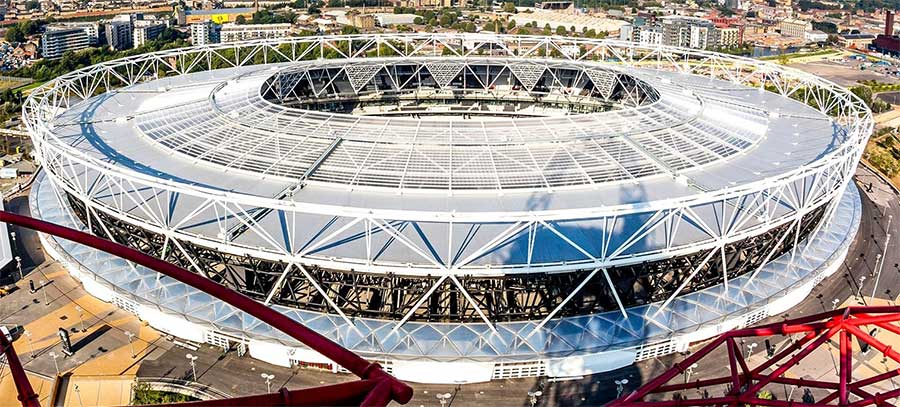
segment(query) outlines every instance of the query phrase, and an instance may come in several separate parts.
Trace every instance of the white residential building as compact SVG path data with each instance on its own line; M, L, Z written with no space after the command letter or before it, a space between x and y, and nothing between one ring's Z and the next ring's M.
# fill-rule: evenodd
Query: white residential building
M287 37L291 31L291 24L287 23L279 24L253 24L239 25L231 23L222 24L219 34L221 42L231 42L257 39L278 38Z
M53 59L61 57L65 52L81 50L88 47L88 37L84 30L80 28L50 28L42 35L41 42L41 53L44 58Z
M133 44L135 47L139 47L143 45L147 42L156 38L168 27L167 21L145 20L139 20L134 22L133 35Z
M78 28L84 30L88 40L88 44L92 46L99 45L100 33L100 22L63 22L61 23L55 23L49 26L47 30L54 29L65 29Z
M219 41L219 25L211 22L212 21L206 21L202 22L194 23L190 25L190 37L193 45L206 45L220 42Z

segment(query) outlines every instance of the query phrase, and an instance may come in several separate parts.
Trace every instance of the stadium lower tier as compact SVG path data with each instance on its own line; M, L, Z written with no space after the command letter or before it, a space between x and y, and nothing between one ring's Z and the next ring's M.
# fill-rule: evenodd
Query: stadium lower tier
M299 270L288 274L279 282L287 264L245 256L231 254L187 242L181 244L185 251L167 250L166 237L97 212L89 223L82 202L67 194L71 206L83 224L91 225L93 234L104 237L108 232L118 242L190 270L198 270L209 278L255 299L265 302L270 292L277 292L268 301L289 307L320 312L330 312L331 307L313 281L317 282L346 316L398 321L409 315L408 321L464 323L481 321L482 317L453 282L446 280L428 295L439 276L420 277L391 274L375 274L324 269L316 266L306 266L312 280ZM795 242L804 241L821 221L826 208L824 204L805 215L798 226L788 222L755 236L725 245L722 256L713 256L706 261L707 251L655 261L649 261L606 269L623 307L629 307L664 301L674 294L683 295L724 283L727 278L734 278L758 270L769 258L776 258L791 250ZM620 309L616 299L603 275L598 272L579 289L592 270L587 269L568 273L520 273L489 277L462 276L458 279L482 312L492 321L524 321L545 318L563 305L553 316L565 317L587 315ZM429 300L417 304L424 295Z
M397 323L428 287L430 278L366 274L309 268L346 316L329 313L327 303L300 275L292 276L272 300L271 306L349 348L384 365L402 380L437 383L476 382L503 378L537 376L563 377L609 371L641 360L686 349L689 344L786 310L801 300L823 278L834 272L843 260L858 227L861 209L858 192L851 186L831 214L822 206L805 215L799 227L783 226L725 247L725 257L713 256L704 264L705 253L608 269L626 309L621 312L602 280L588 282L551 320L541 320L567 298L588 271L556 274L528 274L486 278L459 278L495 323L491 325L481 322L450 285L442 286L404 324ZM283 366L301 366L339 370L335 364L250 317L190 287L107 254L44 235L41 241L49 254L64 264L92 295L132 312L155 328L185 340L233 348L261 360ZM87 223L100 237L110 232L115 240L208 276L261 301L275 280L274 264L182 243L190 259L174 250L166 250L165 238L99 214L88 221L81 202L53 188L46 176L40 175L30 200L34 217L87 231ZM667 299L685 280L690 280L674 299ZM698 265L703 265L693 278L687 275ZM728 269L728 281L723 281L723 265Z

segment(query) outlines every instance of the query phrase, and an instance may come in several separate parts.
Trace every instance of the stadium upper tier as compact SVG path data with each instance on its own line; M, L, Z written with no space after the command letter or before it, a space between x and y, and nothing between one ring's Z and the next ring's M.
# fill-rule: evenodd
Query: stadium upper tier
M622 107L598 113L531 118L440 116L429 119L367 116L299 110L273 103L262 98L263 85L273 74L271 65L196 73L142 83L79 103L55 118L53 132L92 156L135 171L150 166L164 179L176 179L213 188L269 197L296 183L317 190L293 197L296 201L368 208L437 210L462 212L533 211L532 203L539 199L547 210L625 204L636 197L645 201L682 197L777 176L809 163L841 146L842 139L829 117L808 106L773 93L703 77L644 69L630 71L659 93L658 101L635 107ZM226 169L239 170L225 180L219 174ZM588 67L605 64L581 62L573 66ZM502 72L503 60L491 60ZM478 192L493 192L489 198ZM390 61L378 63L389 68Z
M378 117L372 108L366 116L303 110L272 103L261 95L273 74L267 66L238 75L234 79L209 82L207 77L189 79L207 84L184 89L178 81L166 86L178 88L135 100L138 109L134 116L140 132L165 147L216 165L313 184L342 184L354 187L381 187L418 192L423 189L451 191L537 189L593 186L663 174L680 174L723 159L751 147L769 133L783 135L768 129L770 122L765 95L751 89L749 102L747 90L711 81L674 84L668 75L646 70L635 70L645 86L660 93L649 103L631 107L624 98L630 90L621 85L623 74L598 68L596 63L547 64L503 59L455 60L443 57L440 67L455 66L448 77L460 79L441 84L393 77L400 66L423 77L438 62L418 59L347 62L341 69L355 68L367 74L368 82L336 71L333 81L323 74L321 88L343 86L343 100L371 99L376 92L383 107L386 91L401 105L405 99L439 100L429 109L417 105L412 117ZM521 114L514 106L525 103L561 103L595 92L602 101L617 96L607 111L584 114L573 113L554 117L505 118L492 116ZM799 107L786 106L786 113L805 117L819 129L831 130L823 116ZM533 73L531 80L549 84L540 93L521 71ZM307 103L318 93L314 82L301 100ZM309 81L308 70L293 74L294 82ZM383 83L383 87L361 94L360 90L373 83ZM470 102L454 110L448 109L448 101ZM480 109L482 103L498 101L498 109ZM463 83L464 71L481 80ZM317 62L302 62L303 66L324 70ZM108 114L120 116L123 112L110 109ZM553 73L568 74L562 81ZM530 109L529 115L545 111ZM319 98L336 97L319 93ZM421 116L439 114L423 120Z
M489 274L503 268L572 270L661 259L756 236L814 210L838 195L871 127L871 115L856 97L824 80L769 63L697 51L594 40L504 36L477 37L443 34L286 39L169 51L101 64L66 75L35 91L25 107L26 120L55 183L106 214L154 232L223 250L279 261L300 261L335 269L430 274L440 270ZM242 47L256 51L223 54Z

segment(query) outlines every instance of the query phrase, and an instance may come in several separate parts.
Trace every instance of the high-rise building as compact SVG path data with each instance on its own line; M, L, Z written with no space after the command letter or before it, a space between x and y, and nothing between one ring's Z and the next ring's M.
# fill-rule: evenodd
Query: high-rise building
M663 44L663 33L661 27L656 25L649 25L641 27L638 37L638 42L643 45L659 45Z
M277 24L253 24L239 25L231 23L222 25L219 35L222 42L231 42L255 39L276 38L286 37L290 34L291 28L291 24L287 23Z
M99 22L64 22L62 23L57 23L51 24L48 28L48 30L53 29L70 29L75 28L82 29L85 33L87 37L89 45L94 46L101 44L100 38L101 34Z
M41 41L41 51L44 58L53 59L61 57L66 52L79 50L89 47L89 42L88 37L84 29L78 28L54 28L50 27L42 36Z
M135 23L132 35L134 47L139 47L143 45L148 41L152 40L159 36L169 25L164 21L154 20L137 20Z
M105 28L107 41L110 47L115 50L123 50L133 48L132 22L128 21L118 20L114 20L107 23Z
M204 21L191 24L190 29L191 41L193 45L206 45L219 42L219 30L220 26L210 21Z
M660 19L662 30L662 43L666 45L699 49L708 49L718 45L718 31L712 21L705 19L695 17L677 16L665 16Z

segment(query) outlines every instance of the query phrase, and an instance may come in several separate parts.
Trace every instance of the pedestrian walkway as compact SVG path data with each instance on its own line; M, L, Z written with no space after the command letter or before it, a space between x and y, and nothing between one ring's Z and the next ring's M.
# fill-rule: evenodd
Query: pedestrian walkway
M16 387L8 368L5 364L0 364L0 406L16 406L20 404ZM33 389L38 395L38 400L42 406L50 406L51 393L53 386L53 378L49 378L30 373L29 372L28 377Z

